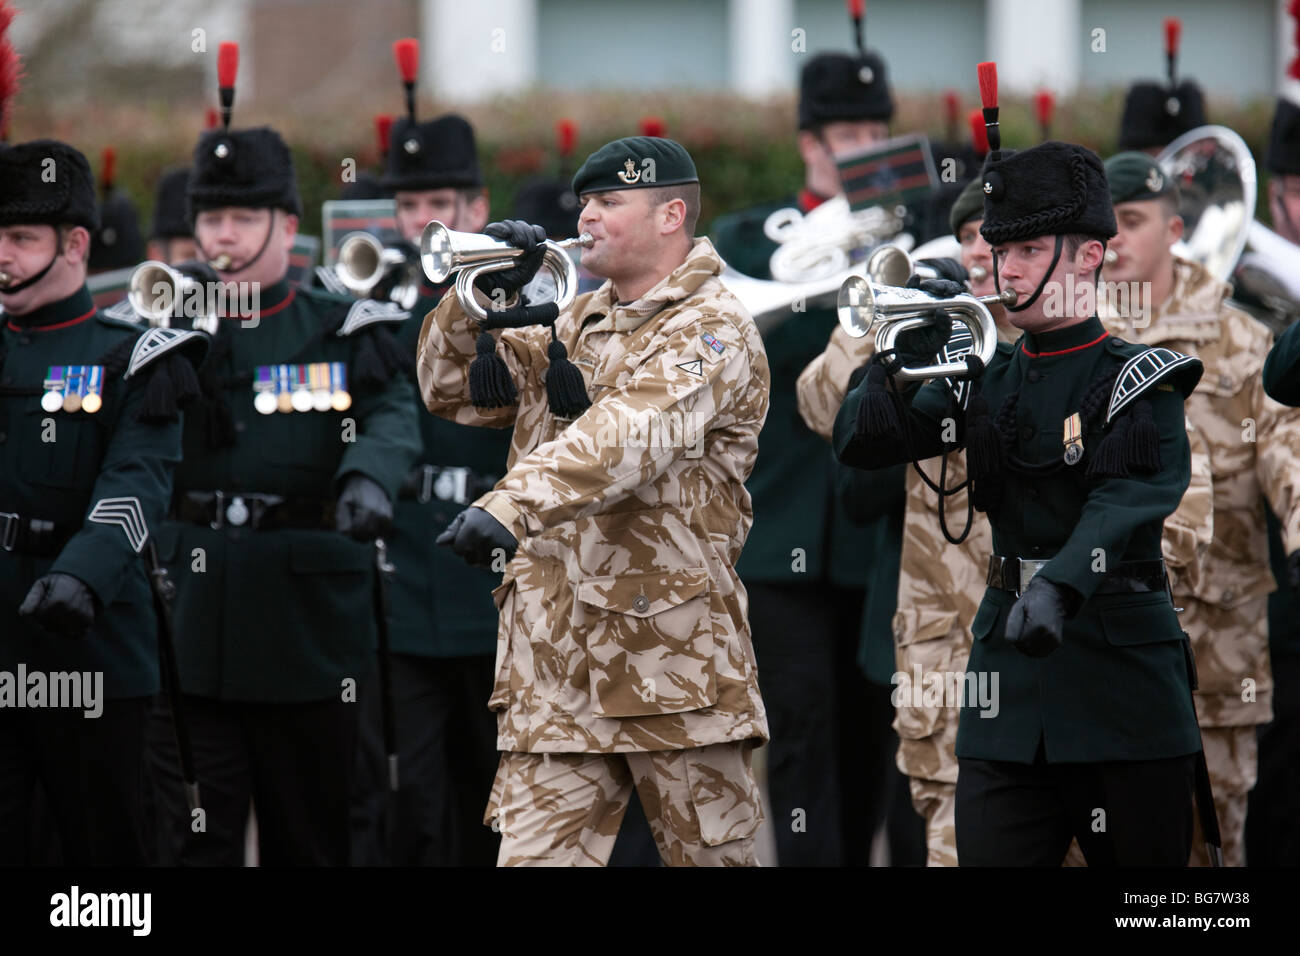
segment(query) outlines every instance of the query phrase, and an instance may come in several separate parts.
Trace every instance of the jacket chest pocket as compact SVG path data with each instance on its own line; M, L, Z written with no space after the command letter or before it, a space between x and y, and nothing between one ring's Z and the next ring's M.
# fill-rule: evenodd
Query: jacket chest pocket
M712 705L717 699L714 659L715 644L707 569L701 568L589 577L579 582L573 614L574 638L586 647L594 712L603 717L620 718L688 712Z
M54 488L92 488L98 474L98 463L103 453L105 443L104 432L99 416L80 411L69 413L61 410L51 413L41 407L39 398L31 398L22 417L22 435L13 437L22 441L25 450L20 459L20 471L24 478L33 483Z

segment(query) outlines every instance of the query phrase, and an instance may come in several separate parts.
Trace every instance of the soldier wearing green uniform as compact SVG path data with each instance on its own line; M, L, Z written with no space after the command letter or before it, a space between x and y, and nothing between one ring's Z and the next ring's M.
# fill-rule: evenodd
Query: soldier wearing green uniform
M433 542L460 510L491 488L505 472L511 433L457 424L429 414L412 393L411 406L418 418L422 451L399 487L391 556L399 571L392 590L391 637L394 700L401 759L401 783L388 823L372 792L360 795L358 850L398 865L493 865L499 837L481 824L482 807L490 792L497 764L495 721L483 704L491 693L496 649L497 614L491 595L500 575L467 565ZM449 115L416 125L405 117L394 123L383 188L395 193L397 228L403 238L418 245L423 228L434 218L456 231L479 232L486 224L488 210L472 127L461 116ZM426 280L410 317L394 330L412 383L419 328L451 283L431 287ZM367 693L363 776L382 780L377 694Z
M161 853L165 863L241 865L250 800L255 807L262 864L348 864L350 857L349 802L360 714L356 690L372 669L376 644L375 553L367 543L391 527L394 501L420 447L411 386L400 374L401 352L386 328L406 317L394 308L291 286L286 277L300 206L290 153L277 132L261 129L208 131L196 146L188 194L199 253L239 297L240 307L218 305L213 348L200 372L203 399L186 421L170 514L160 541L178 591L175 610L179 668L204 811L201 821L183 813L171 734L159 717L154 726L155 768L163 788ZM255 309L245 309L244 294L257 293Z
M93 181L85 156L64 144L45 139L0 149L0 301L5 310L0 331L0 740L0 865L23 864L34 791L41 785L66 865L139 865L147 860L145 797L146 734L152 697L159 689L157 622L142 553L162 521L181 447L177 401L198 390L190 360L201 358L206 344L198 333L140 327L96 311L85 283L91 234L98 226Z
M811 309L793 314L763 334L771 375L770 410L759 441L760 453L747 485L753 499L754 525L737 568L749 592L754 643L771 725L768 783L774 814L778 861L783 865L866 865L883 795L879 782L892 768L889 687L867 682L855 664L870 565L857 528L834 492L834 462L820 437L804 425L797 408L796 379L824 348L836 323L834 309ZM796 196L718 218L712 231L717 252L731 267L756 278L771 279L768 263L777 245L764 234L764 221L779 208L796 206L806 214L841 190L834 156L887 138L893 103L883 61L870 51L863 56L820 54L809 62L801 74L798 145L806 168L805 188ZM875 563L893 569L893 579L879 584L883 592L892 595L897 585L897 559Z
M967 360L979 384L960 406L947 380L890 393L885 383L897 366L923 364L946 339L952 321L941 312L931 327L899 336L897 357L876 357L840 409L833 438L840 460L856 467L877 468L966 446L974 504L990 516L994 543L985 595L972 624L974 643L960 693L956 822L958 857L961 865L1059 865L1075 837L1091 865L1186 865L1192 843L1194 779L1203 780L1188 646L1170 599L1161 553L1161 529L1190 482L1190 457L1182 404L1201 375L1201 362L1168 349L1131 345L1105 333L1090 298L1115 221L1103 167L1096 155L1080 146L1051 142L1014 154L1000 155L993 127L992 152L984 170L985 212L981 233L994 249L994 274L1020 298L1008 312L1023 334L1014 345L1000 344L989 365ZM938 279L922 288L943 298L960 290Z

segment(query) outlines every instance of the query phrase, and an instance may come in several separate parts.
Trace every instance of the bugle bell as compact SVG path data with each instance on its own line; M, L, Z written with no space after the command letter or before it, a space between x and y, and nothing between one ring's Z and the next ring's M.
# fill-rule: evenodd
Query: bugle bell
M978 298L965 293L945 300L933 298L921 290L875 284L860 276L849 276L840 287L836 312L841 326L850 337L861 338L876 327L876 350L883 351L893 349L899 333L927 325L931 322L930 313L938 309L951 313L970 330L973 351L986 366L996 353L997 329L988 306L996 304L1013 305L1018 295L1010 288L997 295ZM903 367L895 374L900 381L917 381L935 378L964 378L968 373L966 362L946 362L913 368Z
M419 295L419 285L412 273L416 257L414 246L386 246L371 234L359 230L345 235L340 244L334 271L342 285L359 298L372 297L384 281L396 275L396 280L386 297L406 310L413 307Z
M425 227L420 240L420 261L424 272L433 284L442 283L453 273L457 274L455 289L458 300L466 312L481 323L489 317L474 295L474 283L481 274L509 269L524 252L506 242L482 234L453 231L435 219ZM587 232L578 237L560 241L546 240L542 266L553 274L556 287L555 303L561 313L568 309L575 297L578 283L576 266L565 250L590 246L595 239Z
M187 300L192 301L196 295L205 306L208 300L204 283L193 275L162 262L150 260L141 264L133 271L128 284L128 299L133 309L154 327L170 327L173 318L180 315ZM215 316L205 314L194 318L193 328L214 333L216 328ZM196 271L206 268L195 263ZM215 273L210 275L211 280L216 281Z

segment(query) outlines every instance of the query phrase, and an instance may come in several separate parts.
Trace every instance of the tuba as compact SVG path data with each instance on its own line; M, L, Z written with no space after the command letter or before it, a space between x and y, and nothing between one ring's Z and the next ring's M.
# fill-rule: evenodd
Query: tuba
M995 354L997 343L996 325L987 307L994 304L1013 305L1018 295L1010 288L997 295L978 298L965 293L948 299L936 299L919 290L878 284L859 276L849 276L838 292L837 315L841 326L850 337L861 338L876 327L876 350L883 351L893 349L899 333L930 324L930 312L940 309L953 313L970 331L973 351L986 366ZM968 375L968 367L962 360L912 368L904 366L895 375L901 381L917 381L934 378L961 378Z
M842 279L862 250L893 240L910 248L913 237L900 234L904 221L897 211L881 206L874 206L853 212L845 195L841 193L823 203L806 215L793 208L780 209L769 215L764 224L764 234L779 246L769 261L769 270L774 280L787 283L801 283L838 276Z
M356 231L345 236L341 241L334 270L340 282L358 298L373 298L376 292L383 296L382 286L390 286L386 297L403 309L412 309L419 297L416 250L409 242L387 247L369 233Z
M208 299L205 281L216 282L217 276L200 263L188 263L181 267L174 267L159 261L145 261L133 271L128 284L128 300L134 310L154 327L170 327L173 318L181 315L186 301L193 301L196 296L206 306ZM216 317L209 313L193 317L192 328L214 334L218 324Z
M1178 185L1181 193L1180 213L1185 223L1184 239L1174 246L1175 254L1200 264L1219 280L1233 283L1235 304L1245 307L1277 333L1300 316L1300 248L1253 219L1257 195L1257 173L1254 158L1241 137L1226 126L1207 125L1189 131L1169 144L1156 160Z
M443 282L453 273L457 273L455 291L462 308L480 323L489 317L474 295L474 282L481 274L510 268L523 251L507 243L482 234L453 231L435 219L424 228L420 244L420 263L426 275L435 284ZM554 276L557 309L562 313L569 308L575 297L578 283L576 266L565 250L572 248L590 246L594 240L588 232L578 237L560 241L546 240L542 266Z

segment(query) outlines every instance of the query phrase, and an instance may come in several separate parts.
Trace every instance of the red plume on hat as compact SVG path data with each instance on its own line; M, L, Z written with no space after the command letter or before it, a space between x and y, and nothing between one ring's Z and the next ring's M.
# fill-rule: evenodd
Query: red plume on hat
M957 130L961 111L960 97L957 91L950 89L944 92L943 96L947 138L950 143L957 143Z
M989 146L984 118L981 109L972 109L968 115L972 141L975 152L981 159L988 154Z
M0 0L0 142L7 140L12 101L17 92L23 75L21 60L6 33L16 13L5 0Z
M988 145L994 162L999 160L1001 147L998 115L999 111L997 96L997 72L996 63L990 61L978 64L977 72Z
M112 190L115 181L116 167L116 156L115 147L108 146L103 149L101 156L101 167L100 184L102 193L106 199Z
M1292 0L1287 11L1296 22L1294 30L1293 44L1297 49L1297 54L1292 60L1288 67L1287 74L1290 78L1300 80L1300 0Z
M663 138L665 134L665 125L662 118L654 116L647 116L640 119L639 126L640 135L647 137Z
M1042 89L1035 95L1035 109L1043 141L1051 139L1050 132L1055 103L1053 94L1048 90Z
M578 131L576 122L571 118L566 117L558 120L555 125L557 150L559 157L559 170L562 178L566 176L572 156L576 148Z
M386 160L388 154L393 118L390 114L379 114L374 117L375 128L380 158Z
M1181 20L1175 17L1166 17L1163 22L1165 37L1165 47L1169 87L1173 89L1176 85L1176 64L1182 27Z
M205 120L205 129L210 130L216 128L219 122L219 118L218 111L212 107L206 109Z
M412 128L415 124L415 87L418 73L419 55L419 41L412 38L403 38L394 42L393 47L394 58L398 66L405 93L408 118Z
M853 26L855 42L860 57L865 57L864 29L865 13L865 0L846 0L846 6Z
M221 118L224 131L229 129L235 93L235 82L238 68L239 48L237 43L224 42L219 45L217 68Z

